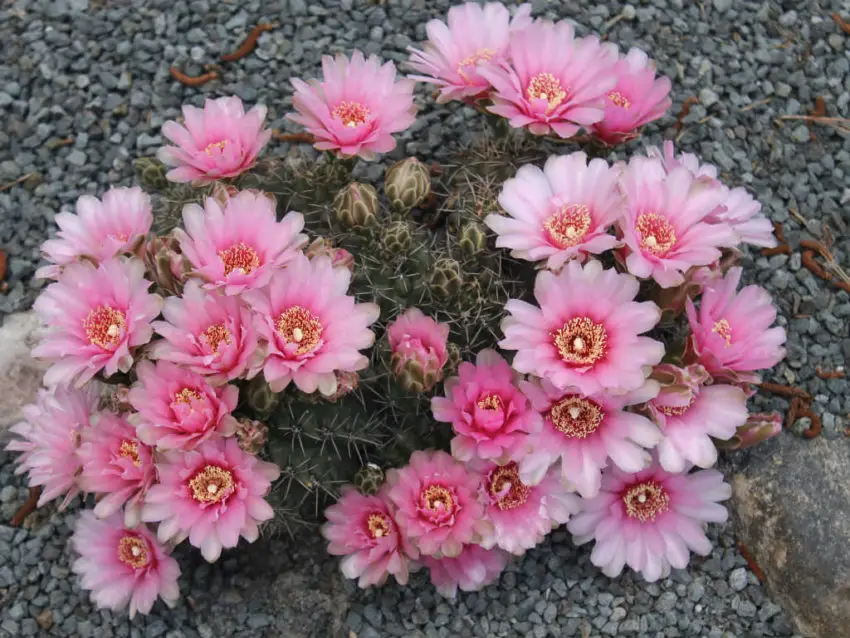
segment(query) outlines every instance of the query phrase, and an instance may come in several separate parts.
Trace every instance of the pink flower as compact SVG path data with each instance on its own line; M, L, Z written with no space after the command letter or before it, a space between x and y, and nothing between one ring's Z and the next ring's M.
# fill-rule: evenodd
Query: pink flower
M385 489L375 496L364 496L348 485L343 490L338 502L325 510L326 523L322 527L322 535L329 541L328 552L332 555L345 556L341 562L341 571L348 578L359 579L358 584L363 588L384 583L390 573L402 585L407 584L411 559L417 557L416 551L411 547L406 537L400 533L387 502Z
M321 257L310 260L299 254L285 270L278 271L266 289L246 293L243 298L253 307L256 330L267 342L267 357L262 367L265 378L273 392L281 392L292 380L302 392L311 393L319 389L323 395L335 394L337 383L336 371L358 371L368 366L368 358L359 352L374 343L374 333L367 328L378 319L379 307L371 303L356 304L354 297L346 295L351 278L351 272L343 268L334 268L329 258Z
M490 529L484 518L484 506L477 500L478 478L444 451L415 451L411 456L409 465L401 469L392 469L387 472L388 499L396 508L395 519L399 528L417 551L424 555L456 557L460 554L464 544L478 541Z
M726 196L722 204L704 219L706 223L715 224L727 224L737 233L742 242L761 247L775 247L777 243L773 226L769 219L760 213L761 205L743 186L732 189L725 189Z
M511 31L507 57L509 61L478 66L478 74L493 85L492 99L494 103L488 110L508 119L512 128L526 127L532 134L543 135L552 131L561 138L568 138L576 134L581 127L588 127L604 118L605 97L617 84L617 76L613 69L616 58L605 52L596 37L575 38L573 26L564 21L557 23L538 21L526 27Z
M730 498L732 488L723 481L722 473L713 470L703 470L688 474L671 474L654 465L638 473L625 473L614 467L607 469L603 478L601 491L595 498L582 500L582 512L572 518L567 527L578 545L596 539L590 561L611 578L618 576L626 564L652 582L669 574L670 568L683 569L688 565L690 550L704 556L711 553L711 543L703 530L703 524L709 522L724 523L727 519L727 510L718 502Z
M703 468L713 467L717 460L717 451L713 439L724 441L735 436L737 428L747 421L746 395L742 389L729 385L706 385L711 379L701 365L692 365L682 369L667 363L656 367L655 374L669 377L668 382L662 385L660 393L647 403L648 410L663 432L664 438L658 446L658 458L663 469L669 472L682 472L693 465Z
M98 264L118 255L137 252L153 222L150 199L139 187L113 187L104 193L101 200L89 195L80 196L76 203L77 214L62 212L55 216L55 220L60 229L56 238L45 241L42 245L42 254L55 265L41 268L35 275L40 278L58 278L64 266L85 258Z
M521 480L517 463L512 461L505 465L486 463L480 465L482 481L480 488L481 499L486 503L486 516L493 526L491 531L484 536L480 544L487 549L497 547L516 555L520 555L539 544L556 527L567 522L568 518L580 510L580 500L563 482L559 472L550 470L535 486L527 485Z
M769 328L776 318L776 310L767 291L756 285L746 286L736 294L742 271L740 267L729 269L723 280L705 289L701 299L699 313L690 299L687 304L687 313L691 331L689 346L698 360L714 378L734 381L757 382L759 377L753 371L774 367L785 355L786 331L780 327Z
M252 191L241 191L227 201L223 209L214 198L206 198L205 209L196 204L190 204L183 208L184 229L175 229L174 235L179 241L182 252L193 268L192 275L202 278L205 289L221 288L226 295L238 294L247 289L259 288L268 284L275 270L280 269L292 260L306 242L306 236L300 233L304 225L304 218L300 213L290 212L278 223L274 203L263 194Z
M373 55L366 60L360 51L355 51L350 60L340 53L334 58L327 56L322 57L323 81L312 80L308 83L296 78L291 81L294 88L293 105L297 113L286 116L305 127L316 139L315 149L335 151L342 157L358 156L365 160L373 160L377 153L385 153L394 149L397 143L391 134L404 130L413 123L416 109L413 102L414 81L403 79L396 81L396 69L392 62L381 63L378 57Z
M234 434L238 426L236 419L230 414L237 406L239 390L236 386L228 385L215 388L211 387L202 375L165 361L155 364L144 360L136 368L138 381L129 392L129 401L138 413L129 418L136 425L139 438L148 445L162 449L191 449L209 438L224 437Z
M392 354L391 364L393 372L396 376L408 379L408 385L429 392L443 377L443 369L448 359L447 342L449 331L449 324L438 323L432 318L427 316L417 308L409 308L387 326L387 336Z
M188 281L181 297L168 297L163 304L163 317L167 320L154 322L153 327L164 339L154 343L151 349L151 357L173 362L207 377L211 384L218 385L243 376L257 351L258 337L253 327L251 313L239 298L222 296L214 292L206 293L196 281Z
M17 460L16 475L27 471L29 487L42 486L42 492L37 503L39 507L60 496L65 495L59 509L64 509L79 491L76 480L81 464L76 452L82 431L88 427L91 415L97 410L98 396L91 386L80 390L73 390L59 386L51 390L39 390L35 404L24 406L23 410L26 420L11 426L11 432L19 436L7 445L6 450L21 453Z
M255 106L246 114L240 98L234 96L206 100L203 109L188 105L183 105L184 126L170 120L162 125L162 135L177 146L165 146L159 149L158 158L167 165L173 167L165 177L174 182L209 182L228 177L235 177L253 166L257 157L271 137L272 131L262 127L268 110L262 105Z
M477 591L495 582L504 569L511 555L497 548L488 550L474 544L463 545L461 552L455 557L446 556L439 558L428 556L422 556L422 562L429 570L432 583L440 594L444 597L454 599L458 590L470 592Z
M142 520L149 522L161 521L158 530L159 541L188 538L191 545L200 549L204 558L211 563L218 559L223 548L236 547L240 536L250 543L255 541L259 534L258 524L273 518L274 512L264 498L268 493L272 482L278 478L280 471L277 465L259 460L241 449L237 439L205 441L193 451L171 451L164 454L164 462L156 464L161 482L148 490L142 513Z
M426 29L429 40L424 46L424 50L408 47L411 54L409 65L424 75L413 75L412 79L435 84L441 88L437 103L444 103L452 100L482 97L490 88L490 82L479 74L478 69L481 62L498 62L503 60L508 46L509 34L512 30L523 28L531 24L531 4L520 4L512 20L507 8L501 2L492 2L482 5L472 1L450 8L448 12L448 25L436 19L427 22Z
M499 344L501 348L518 351L513 360L513 367L519 372L538 376L563 389L573 386L586 396L604 389L622 393L632 391L644 385L646 376L645 367L659 363L664 354L664 345L640 334L653 328L660 319L660 311L653 302L634 302L639 288L638 280L627 274L619 274L613 269L604 270L599 262L593 260L583 266L576 262L569 262L557 276L549 271L540 272L536 277L534 294L540 308L516 299L509 300L505 307L509 315L501 322L505 337Z
M516 375L509 364L493 350L484 350L478 353L475 365L467 362L460 364L458 371L459 376L450 378L444 385L446 397L432 397L431 405L434 418L438 421L451 423L456 436L451 441L452 456L464 462L477 458L497 460L501 462L520 456L529 433L540 429L540 415L529 406L525 396L518 388Z
M637 156L631 160L624 174L622 184L627 200L627 211L621 222L624 240L629 250L626 262L629 272L640 278L652 278L662 287L666 288L680 285L684 280L684 273L691 267L711 264L721 257L720 247L732 247L738 243L737 234L727 224L709 224L702 220L723 202L725 195L724 189L696 179L686 167L677 167L666 173L660 160Z
M77 519L71 541L74 550L79 556L72 565L73 571L81 577L82 588L90 591L93 602L99 607L119 612L129 605L129 615L132 619L136 613L149 614L158 596L171 608L179 598L178 578L181 572L178 564L145 526L130 529L125 526L119 512L101 520L90 510L84 510Z
M307 257L311 259L320 256L325 256L330 258L334 267L344 267L354 272L355 262L354 255L345 249L334 246L332 241L324 237L318 237L311 242L304 252Z
M598 254L620 245L616 238L607 231L619 218L623 211L623 199L617 188L618 171L609 167L605 160L595 158L589 162L586 153L575 152L569 155L549 157L543 170L531 164L521 167L514 178L507 180L499 197L499 203L509 216L493 214L486 216L485 223L498 235L496 246L512 249L512 256L531 261L546 260L545 267L554 270L560 269L566 261L575 258L583 259L589 254Z
M108 517L125 505L125 519L128 526L134 526L139 520L139 508L146 491L153 483L156 473L152 457L153 449L140 441L135 430L125 417L107 412L101 412L93 420L92 426L83 430L81 434L81 443L77 452L82 466L79 483L82 490L104 496L97 503L94 512L100 518Z
M679 167L684 167L691 173L693 177L707 185L720 185L717 167L711 164L702 164L697 155L690 153L680 153L676 156L674 143L668 140L664 142L662 150L653 146L647 147L646 152L648 157L660 160L667 174Z
M160 313L162 302L160 297L146 292L151 283L144 279L144 265L136 260L111 259L96 267L88 263L71 264L67 266L60 280L49 286L36 301L34 307L49 329L44 341L33 350L33 356L53 361L45 376L45 385L66 384L73 382L80 387L102 369L107 377L119 371L127 372L133 364L133 351L150 340L153 332L150 322Z
M656 79L655 62L650 60L645 52L637 48L631 48L625 56L620 56L614 68L617 75L617 84L607 95L603 119L592 126L592 131L594 135L609 144L617 144L634 137L640 127L663 116L672 104L670 97L671 81L665 76ZM616 45L607 45L615 52Z
M536 383L524 382L521 386L536 410L543 414L543 426L540 432L531 436L528 444L531 449L520 461L520 475L525 482L535 484L541 480L552 465L560 459L560 475L585 498L596 496L600 488L603 469L609 465L609 458L624 472L637 472L646 467L651 459L647 449L656 446L662 439L661 433L653 423L643 416L625 411L624 407L643 403L658 393L658 383L648 382L639 389L626 395L613 395L606 393L583 396L572 389L560 390L544 379Z

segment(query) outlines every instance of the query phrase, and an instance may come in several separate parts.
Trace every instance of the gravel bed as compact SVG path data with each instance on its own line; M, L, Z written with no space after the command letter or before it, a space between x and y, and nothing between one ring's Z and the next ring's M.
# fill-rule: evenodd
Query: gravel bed
M208 0L12 0L0 4L0 36L5 54L0 64L0 186L32 172L42 175L0 192L0 245L9 255L8 293L0 294L0 316L29 307L42 284L32 279L40 243L50 234L54 213L71 208L78 195L133 182L133 158L154 154L161 141L160 124L178 115L182 102L201 104L206 95L237 94L250 103L265 102L272 127L295 131L283 118L291 107L290 77L316 75L321 54L355 48L403 62L407 45L423 40L426 19L444 15L450 3L443 0L334 1L274 0L225 3ZM786 617L767 596L736 550L732 528L715 529L717 547L710 558L651 586L626 574L612 582L589 564L587 549L576 550L561 532L508 568L498 585L451 602L438 598L420 573L408 588L389 587L361 594L338 578L334 562L310 539L278 540L226 556L217 566L205 566L194 552L180 551L185 599L172 612L158 605L150 617L134 619L94 610L70 573L67 540L74 512L55 516L31 530L0 526L0 635L200 637L225 636L441 636L612 636L725 638L793 635ZM815 367L832 370L850 357L849 296L803 269L797 245L802 238L822 239L828 225L834 233L835 261L848 267L849 137L828 128L776 117L809 113L820 95L830 116L847 116L850 103L850 40L830 17L836 11L850 18L850 3L846 1L646 0L629 5L608 0L594 3L534 2L534 15L566 16L624 46L642 45L673 80L674 115L688 96L696 96L678 139L680 147L718 165L727 183L753 189L772 219L783 224L794 254L765 258L753 253L745 263L750 278L772 290L789 333L788 359L775 370L776 380L808 389L827 439L844 439L850 405L847 380L818 378ZM410 154L433 158L469 140L482 125L481 119L458 105L437 107L421 88L422 114L390 159ZM254 54L223 67L221 79L199 88L184 87L168 75L172 63L191 75L236 48L251 27L261 21L278 21L281 27L262 36ZM27 494L7 455L0 454L0 520L6 520ZM650 144L675 135L672 114L648 134ZM787 409L784 399L755 397L758 408ZM360 165L357 172L380 174L381 167Z

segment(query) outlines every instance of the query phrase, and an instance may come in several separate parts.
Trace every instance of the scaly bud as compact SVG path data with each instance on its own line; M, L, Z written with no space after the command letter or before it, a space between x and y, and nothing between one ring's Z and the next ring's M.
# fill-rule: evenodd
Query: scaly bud
M323 237L319 237L310 244L305 251L305 255L311 259L314 257L325 256L330 258L334 267L342 267L346 268L352 272L354 271L354 256L348 251L344 249L334 247L331 241Z
M431 290L436 296L444 299L452 297L459 292L463 282L461 274L460 265L456 260L444 257L436 261L432 270L429 280L429 286Z
M132 412L134 410L129 400L129 387L122 385L107 386L111 388L101 397L100 404L101 409L107 410L113 412Z
M267 440L269 427L259 421L244 418L238 420L239 425L236 434L239 446L244 452L254 455L258 454L263 448Z
M166 178L167 169L164 164L155 158L149 157L143 157L136 160L135 167L141 184L149 189L158 190L163 190L169 186L169 182Z
M401 220L391 222L385 226L381 234L381 245L386 252L393 255L406 253L411 245L412 239L412 232L409 224L405 221Z
M449 331L448 324L436 322L433 318L427 316L417 308L410 308L396 318L387 328L387 336L391 350L391 368L400 386L411 392L428 392L443 378L443 369L448 359L447 342Z
M181 295L186 276L190 269L190 265L181 252L179 243L172 233L164 236L153 236L144 247L143 260L145 264L147 278L155 282L159 288L171 295Z
M407 213L426 199L430 193L430 176L429 169L416 158L408 158L397 163L387 170L385 177L385 192L393 210L400 213Z
M348 227L355 228L365 227L374 223L379 210L377 193L371 185L354 182L339 191L334 200L334 205L337 220Z
M374 495L378 493L385 479L384 473L380 466L373 463L368 463L362 466L355 475L354 480L354 484L359 491L365 495Z
M273 392L262 376L258 376L249 382L246 388L245 397L249 406L255 410L258 414L265 415L270 414L279 401L279 397L277 393Z
M338 371L335 373L337 380L337 388L336 392L329 396L323 397L327 402L334 403L344 396L356 390L359 384L359 375L357 372L343 371Z
M462 251L470 256L474 256L486 249L487 239L486 231L481 223L474 221L469 221L461 228L458 240L458 245Z
M738 427L734 436L726 441L715 440L715 444L720 448L727 450L737 450L754 446L779 434L782 430L783 425L781 416L777 411L768 413L751 413L746 423Z

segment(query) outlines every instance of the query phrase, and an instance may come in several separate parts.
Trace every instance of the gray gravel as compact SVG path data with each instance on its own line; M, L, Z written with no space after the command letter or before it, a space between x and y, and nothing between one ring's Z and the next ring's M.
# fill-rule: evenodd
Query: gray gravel
M320 54L357 47L402 62L407 45L423 40L426 19L444 15L449 3L443 0L335 1L274 0L225 3L206 0L91 1L85 0L11 0L0 7L0 36L4 53L0 68L0 185L35 171L43 177L0 192L0 246L9 254L9 292L0 295L0 315L28 307L42 284L31 278L56 211L69 208L81 193L100 193L109 184L131 184L133 158L155 153L164 120L177 116L182 102L201 104L206 95L236 94L249 102L265 102L273 127L294 130L283 118L291 105L289 77L318 74ZM612 582L589 564L587 549L576 550L561 532L508 568L498 585L449 603L437 596L419 573L409 586L359 593L336 576L335 566L312 541L278 541L226 556L217 566L203 566L192 552L180 551L185 598L174 611L157 607L151 616L134 620L94 610L69 574L68 534L73 515L64 513L30 530L0 526L0 636L164 636L168 638L227 636L402 636L612 636L725 638L792 635L787 618L766 596L734 547L732 529L718 529L715 554L652 586L626 575ZM622 45L643 45L674 80L674 114L689 95L699 99L685 119L678 145L718 165L728 183L752 188L773 220L783 223L791 246L833 230L835 260L847 267L850 142L834 130L776 117L808 113L821 95L830 115L848 115L850 84L848 40L829 16L838 10L850 19L847 1L650 0L630 6L609 0L591 3L534 2L535 15L558 12ZM818 379L814 368L833 369L850 357L849 296L815 277L793 256L747 257L748 276L771 289L789 331L788 358L773 374L778 381L800 384L812 393L828 439L844 438L850 399L846 379ZM393 155L439 156L471 138L483 123L466 108L425 103L422 113ZM277 20L281 27L262 36L255 54L223 68L222 79L195 90L176 83L168 76L171 63L192 75L236 47L254 23ZM0 456L0 520L7 520L26 493L5 454ZM675 135L672 115L648 134L650 144ZM783 399L756 397L753 404L763 409L788 407ZM380 167L358 166L357 172L380 173ZM73 135L72 144L56 144Z

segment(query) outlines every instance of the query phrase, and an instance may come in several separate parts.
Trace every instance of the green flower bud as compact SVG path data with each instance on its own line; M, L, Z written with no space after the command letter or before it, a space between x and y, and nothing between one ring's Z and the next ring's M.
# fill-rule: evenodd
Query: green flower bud
M435 263L429 279L429 287L436 296L444 299L449 298L457 294L460 290L463 283L461 274L460 265L456 260L444 257L440 259Z
M377 494L385 479L384 473L380 466L373 463L368 463L359 469L354 478L354 483L357 489L364 495L372 495Z
M470 221L461 228L458 240L458 245L463 252L471 256L475 256L485 250L487 245L487 236L484 227L478 221Z
M385 192L393 210L400 213L407 213L426 199L430 193L430 175L428 167L415 158L408 158L397 163L387 170L385 177Z
M444 370L447 375L455 374L462 360L462 354L460 348L454 342L449 342L447 345L448 359Z
M371 185L354 182L339 191L334 200L334 205L337 220L346 226L352 228L366 227L374 223L379 210L377 195L376 191Z
M412 233L410 225L406 221L400 220L390 222L384 227L381 234L380 240L382 248L389 254L397 254L406 253L411 245L412 237Z
M279 401L278 394L273 392L262 376L257 376L247 386L245 396L247 404L260 415L266 415L270 414Z
M169 183L166 177L167 169L164 164L155 158L151 157L143 157L136 160L135 167L141 183L145 187L156 190L162 190L168 187Z

